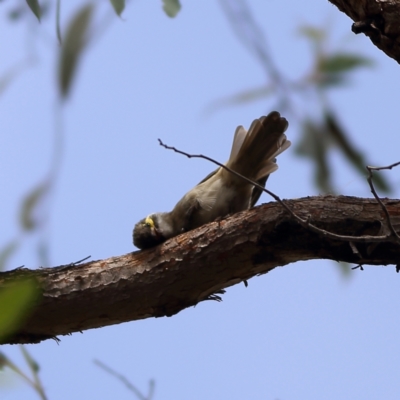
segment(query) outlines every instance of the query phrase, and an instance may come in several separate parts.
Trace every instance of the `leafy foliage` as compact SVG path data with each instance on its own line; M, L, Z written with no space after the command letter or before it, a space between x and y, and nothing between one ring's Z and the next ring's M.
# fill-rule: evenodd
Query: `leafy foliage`
M267 44L262 34L263 30L256 22L246 2L230 2L226 0L220 0L227 17L239 39L260 64L267 75L267 83L263 83L259 88L244 90L228 97L217 100L207 107L207 111L215 111L223 107L247 103L274 96L277 100L276 108L287 114L289 121L297 121L300 128L301 137L296 149L298 155L308 158L314 165L314 183L323 192L334 193L334 187L332 181L334 170L329 162L329 158L332 151L339 151L354 169L365 178L367 159L357 145L353 145L350 139L351 134L344 129L329 101L330 89L343 87L350 81L351 73L373 65L372 60L360 54L347 52L341 50L330 50L328 29L311 26L301 26L298 31L301 37L306 38L310 45L312 53L312 64L309 70L301 77L293 82L288 78L275 66ZM378 188L385 192L390 192L389 184L380 176L376 182ZM301 104L296 100L301 99ZM311 96L314 101L310 102Z

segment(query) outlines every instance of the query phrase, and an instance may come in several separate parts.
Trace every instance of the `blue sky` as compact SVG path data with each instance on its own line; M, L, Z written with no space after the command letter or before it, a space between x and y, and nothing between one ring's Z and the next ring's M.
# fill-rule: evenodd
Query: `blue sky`
M41 376L49 399L113 398L130 399L135 397L120 383L92 362L96 358L123 374L144 392L150 379L157 381L154 399L327 399L399 399L400 393L397 372L400 366L398 328L399 277L392 267L370 267L352 272L346 280L332 261L318 260L292 264L250 280L248 289L242 284L228 289L222 303L204 302L171 318L149 319L63 336L59 345L52 341L26 346L41 366ZM259 64L234 36L218 2L184 2L181 13L174 20L165 16L158 1L130 2L121 19L110 17L106 30L96 37L81 63L71 97L60 112L65 136L59 177L50 202L50 212L43 236L49 241L51 265L65 264L91 255L93 261L133 251L131 232L134 224L149 212L170 210L181 196L215 167L202 160L191 160L160 148L156 138L187 151L206 154L223 162L228 157L234 129L272 110L277 102L273 97L239 106L228 107L213 113L204 112L213 101L266 83L265 75ZM374 47L366 37L350 34L351 21L326 1L268 1L248 1L259 24L264 27L270 50L279 68L293 80L304 75L311 63L309 44L297 35L298 26L307 24L332 27L332 48L343 46L348 51L359 52L376 60L374 69L360 70L348 87L332 91L330 99L340 119L372 164L386 165L400 160L397 129L400 125L398 65ZM46 176L52 157L57 97L56 84L57 49L53 16L38 26L33 17L20 24L9 24L3 12L0 28L0 75L32 53L36 61L12 82L0 97L1 111L0 181L3 191L0 244L4 244L18 234L17 215L21 198ZM290 149L279 157L279 169L269 180L268 187L285 199L319 194L312 182L312 166ZM335 172L335 184L340 194L371 197L366 182L351 170L338 154L331 159ZM37 394L8 372L0 376L1 399L37 399ZM22 265L35 269L39 264L36 251L39 235L26 238L20 251L10 261L10 268ZM80 2L72 1L62 5L62 27ZM307 103L297 100L299 116L313 115L314 99ZM296 146L300 137L299 125L291 121L287 135ZM399 169L384 174L396 188L390 197L398 197ZM17 346L4 346L1 350L22 366ZM109 4L103 1L98 8L97 23L108 13ZM272 201L263 195L260 202Z

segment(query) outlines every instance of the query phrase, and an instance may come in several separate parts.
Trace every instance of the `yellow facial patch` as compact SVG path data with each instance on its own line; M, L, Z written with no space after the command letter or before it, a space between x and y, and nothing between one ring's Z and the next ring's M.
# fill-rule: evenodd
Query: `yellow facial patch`
M150 227L153 228L154 228L154 223L153 219L149 216L147 216L145 220L145 225Z

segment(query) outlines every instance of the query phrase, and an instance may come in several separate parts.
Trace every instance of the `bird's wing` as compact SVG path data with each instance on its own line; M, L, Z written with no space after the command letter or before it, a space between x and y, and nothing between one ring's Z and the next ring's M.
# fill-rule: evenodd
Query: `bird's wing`
M221 181L220 183L221 175L219 172L220 168L215 171L207 176L200 184L196 186L193 190L196 194L196 197L200 208L206 211L210 211L214 206L216 202L219 192L221 188Z

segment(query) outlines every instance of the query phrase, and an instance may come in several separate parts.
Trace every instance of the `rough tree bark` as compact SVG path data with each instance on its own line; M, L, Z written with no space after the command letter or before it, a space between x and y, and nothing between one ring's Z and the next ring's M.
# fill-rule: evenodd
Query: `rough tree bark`
M400 0L328 0L333 4L337 6L339 10L348 15L354 22L352 29L354 33L363 33L370 38L373 43L390 57L400 63Z
M302 260L327 259L359 264L384 265L400 263L400 243L388 238L380 243L373 243L369 240L354 243L344 240L333 240L302 227L277 203L269 203L248 211L236 214L222 221L209 224L174 238L156 248L78 265L70 265L35 270L19 269L0 274L0 289L17 277L33 277L40 289L40 301L34 305L26 322L6 343L32 343L62 335L93 328L151 317L171 316L186 308L208 299L219 300L225 288L270 271L276 267ZM388 232L383 210L375 200L341 196L320 196L285 201L297 214L323 229L343 235L381 235ZM400 221L400 200L386 200L384 202L393 222Z

